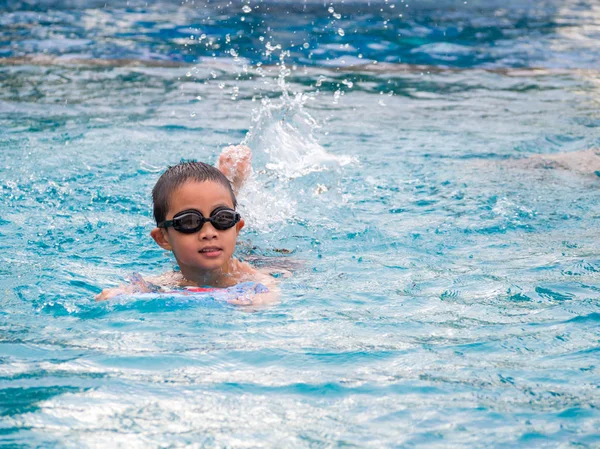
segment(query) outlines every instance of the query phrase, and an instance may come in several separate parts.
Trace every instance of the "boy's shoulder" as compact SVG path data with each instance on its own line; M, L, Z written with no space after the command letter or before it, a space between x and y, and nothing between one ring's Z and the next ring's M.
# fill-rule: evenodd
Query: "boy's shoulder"
M145 277L145 281L156 286L163 287L181 287L186 286L186 280L180 272L176 271L169 271L156 276L151 276Z

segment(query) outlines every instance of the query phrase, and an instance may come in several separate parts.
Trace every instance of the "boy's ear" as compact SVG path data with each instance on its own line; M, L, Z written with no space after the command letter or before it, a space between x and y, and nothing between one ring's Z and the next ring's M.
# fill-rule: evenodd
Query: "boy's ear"
M245 222L244 219L240 219L240 220L236 225L236 234L239 234L240 230L245 226Z
M166 231L163 229L156 227L150 233L151 236L158 245L162 248L169 251L172 251L172 247L168 240L166 236Z

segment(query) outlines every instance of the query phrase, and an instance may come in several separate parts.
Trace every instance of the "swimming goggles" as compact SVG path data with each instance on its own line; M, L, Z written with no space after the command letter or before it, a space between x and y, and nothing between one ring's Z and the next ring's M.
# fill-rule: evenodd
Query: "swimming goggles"
M199 211L193 209L180 212L175 215L172 220L167 220L156 225L160 228L165 228L172 227L179 232L189 234L194 233L200 230L206 222L210 222L216 230L228 230L241 220L241 215L237 212L228 208L216 208L211 214L209 218L205 218Z

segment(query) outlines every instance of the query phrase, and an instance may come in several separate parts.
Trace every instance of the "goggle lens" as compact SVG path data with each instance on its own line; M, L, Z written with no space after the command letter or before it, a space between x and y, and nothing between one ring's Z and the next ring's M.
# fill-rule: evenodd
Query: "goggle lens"
M236 219L237 213L231 210L221 210L211 216L211 222L216 229L221 230L225 230L230 228L236 224L240 220Z
M188 213L175 219L174 220L174 228L178 230L190 230L198 228L199 229L204 224L203 217L197 215L197 214Z

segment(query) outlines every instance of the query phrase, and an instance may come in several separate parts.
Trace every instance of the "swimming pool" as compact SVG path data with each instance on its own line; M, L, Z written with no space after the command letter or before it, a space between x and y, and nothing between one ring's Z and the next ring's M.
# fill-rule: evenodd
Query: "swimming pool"
M599 447L598 392L600 268L598 174L593 171L520 163L536 155L575 153L600 146L599 7L593 1L493 2L190 2L177 3L53 1L3 3L0 19L0 288L1 444L16 447ZM255 180L239 198L247 223L237 253L244 259L293 269L294 277L281 279L282 304L254 313L216 303L166 300L93 302L93 295L135 273L157 274L172 268L173 261L151 241L150 191L161 170L183 158L214 161L221 147L245 140L255 149Z

